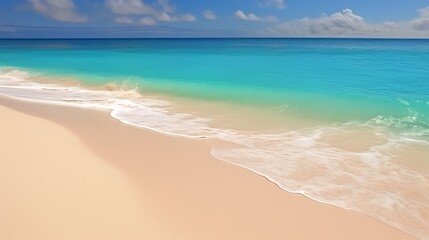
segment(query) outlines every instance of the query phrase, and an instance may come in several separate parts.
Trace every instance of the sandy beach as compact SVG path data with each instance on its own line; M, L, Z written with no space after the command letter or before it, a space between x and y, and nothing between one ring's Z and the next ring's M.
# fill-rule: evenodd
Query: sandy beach
M347 239L394 239L414 239L396 229L363 214L316 202L299 195L286 192L264 178L245 169L214 158L210 155L210 139L195 140L169 136L125 125L111 118L107 112L26 102L0 97L0 239L13 240L118 239L122 240L141 239Z

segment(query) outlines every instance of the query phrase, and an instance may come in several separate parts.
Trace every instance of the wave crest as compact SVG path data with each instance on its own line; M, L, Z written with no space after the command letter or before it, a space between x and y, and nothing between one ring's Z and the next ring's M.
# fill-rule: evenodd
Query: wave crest
M0 94L12 97L34 101L110 111L110 115L124 123L168 134L194 138L203 137L214 138L234 143L236 147L224 149L212 148L212 155L227 162L241 166L264 176L286 191L302 194L314 200L365 213L422 239L429 237L429 218L426 213L429 209L429 173L401 165L401 160L412 157L414 153L402 156L395 150L402 147L408 147L412 144L419 144L423 155L429 156L429 142L421 139L416 143L409 141L412 137L406 138L393 134L378 126L412 123L416 119L391 119L380 116L367 123L355 123L331 125L276 133L250 132L211 127L209 118L201 118L191 114L171 111L173 103L145 96L135 85L124 82L119 84L114 83L98 86L73 86L30 81L35 77L40 77L39 74L13 69L0 71Z

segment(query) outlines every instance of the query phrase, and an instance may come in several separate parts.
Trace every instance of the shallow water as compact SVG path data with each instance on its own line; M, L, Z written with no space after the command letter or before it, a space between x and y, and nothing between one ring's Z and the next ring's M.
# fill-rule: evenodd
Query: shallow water
M37 101L111 111L111 116L125 123L179 136L215 138L235 143L233 148L212 148L213 156L263 175L285 190L302 194L314 200L365 213L421 239L427 239L429 230L429 40L291 39L239 39L197 40L176 40L0 40L0 94Z

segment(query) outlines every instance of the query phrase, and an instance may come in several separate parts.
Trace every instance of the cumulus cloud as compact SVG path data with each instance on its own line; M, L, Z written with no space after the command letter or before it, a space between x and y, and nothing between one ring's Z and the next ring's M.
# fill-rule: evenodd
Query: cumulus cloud
M212 20L218 19L217 18L217 16L210 10L205 10L204 12L203 10L203 15L205 19Z
M264 17L260 17L255 15L252 13L245 14L242 10L237 10L234 14L235 17L242 20L251 21L269 21L274 22L272 21L277 21L277 18L273 16Z
M105 0L105 4L108 9L112 12L120 17L127 17L131 15L141 15L145 17L140 20L140 23L146 25L155 25L157 21L166 22L175 22L182 21L187 22L196 21L196 17L191 14L187 13L182 15L174 15L175 7L170 4L168 0L158 0L154 6L147 4L142 0Z
M283 9L286 8L286 5L283 0L263 0L260 4L260 6L265 7L269 7L271 6L279 9Z
M167 13L163 12L156 16L156 17L158 21L167 22L176 22L180 21L189 22L196 21L196 17L191 14L185 14L178 16L171 15Z
M429 30L429 7L424 8L417 11L419 11L419 17L411 21L410 22L411 25L413 29L420 31L422 31Z
M179 17L179 20L184 21L191 22L196 21L196 17L194 15L187 13L188 14L184 14Z
M154 14L158 11L157 10L151 6L144 3L143 1L139 0L106 0L105 3L108 8L114 13L123 15L142 14Z
M32 5L33 9L37 12L48 17L59 21L70 22L83 22L87 21L87 16L75 12L75 5L73 0L28 0Z
M345 9L340 12L338 12L328 16L324 14L322 17L313 19L307 18L300 19L296 21L290 22L286 22L278 26L279 29L294 35L340 35L353 33L360 32L366 28L366 25L363 18L353 13L352 9Z
M145 17L140 20L140 24L148 26L152 26L156 25L156 21L152 18L148 17Z
M413 20L401 22L394 22L372 23L367 22L364 18L356 14L350 9L345 9L339 12L334 13L330 15L323 15L318 18L304 18L293 21L284 22L277 25L273 31L280 35L295 36L321 36L368 37L420 37L429 36L429 8L419 9L419 16Z
M160 13L156 15L157 20L167 22L172 22L177 21L177 18L176 17L164 12Z

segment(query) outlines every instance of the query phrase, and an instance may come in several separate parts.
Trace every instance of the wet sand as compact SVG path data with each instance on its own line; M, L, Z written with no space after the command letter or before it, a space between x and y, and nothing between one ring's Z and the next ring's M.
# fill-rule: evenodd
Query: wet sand
M286 192L264 178L240 167L213 158L210 154L210 140L205 139L197 140L168 136L147 130L124 125L113 119L106 112L25 102L1 97L0 102L0 197L0 239L10 240L27 239L35 240L64 239L206 239L389 239L414 239L400 231L363 214L316 202L299 195Z

